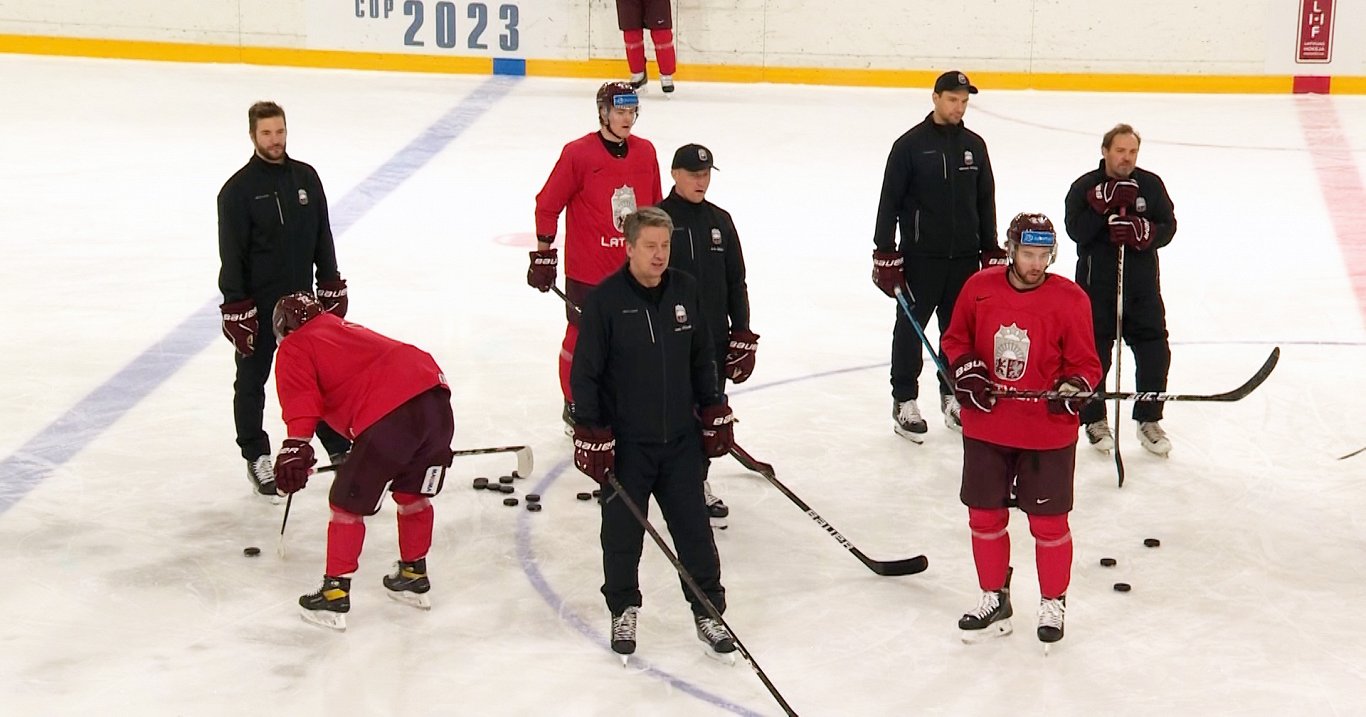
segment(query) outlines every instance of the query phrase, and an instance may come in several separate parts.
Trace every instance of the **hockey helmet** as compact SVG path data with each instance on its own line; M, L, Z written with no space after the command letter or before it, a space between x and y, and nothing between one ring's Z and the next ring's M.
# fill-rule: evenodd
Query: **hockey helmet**
M273 310L272 321L273 330L277 343L308 321L324 313L324 309L312 294L305 292L297 292L285 296L278 300Z
M1049 247L1049 262L1051 266L1057 255L1057 240L1054 225L1048 217L1041 213L1019 213L1012 220L1007 230L1007 251L1009 258L1013 263L1016 250L1021 246Z
M596 95L596 102L600 124L605 125L607 115L613 107L634 108L639 114L639 98L635 90L630 83L622 81L612 81L602 84Z

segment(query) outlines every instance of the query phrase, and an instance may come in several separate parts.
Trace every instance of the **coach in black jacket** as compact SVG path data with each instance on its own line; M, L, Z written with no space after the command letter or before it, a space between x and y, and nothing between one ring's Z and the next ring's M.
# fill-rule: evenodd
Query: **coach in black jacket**
M731 414L720 392L710 338L694 278L668 267L672 221L658 207L644 207L624 221L628 260L626 266L600 283L585 299L571 375L576 467L603 484L613 474L634 503L645 507L653 494L666 521L680 561L715 607L723 611L726 595L720 581L720 567L703 496L702 471L704 457L729 451ZM611 500L611 490L604 490L600 536L604 569L603 593L613 618L613 647L625 655L634 650L635 614L641 604L638 571L645 530L621 500ZM709 638L722 626L709 618L701 602L685 589L700 635L718 652L730 652ZM629 622L629 647L624 630Z
M894 296L896 286L908 283L916 321L923 327L936 310L941 334L948 326L959 291L969 276L989 263L1005 264L1005 255L997 244L994 176L984 140L961 123L970 95L978 92L963 73L954 71L939 76L933 91L933 112L895 141L887 161L874 233L874 283L889 296ZM892 345L891 382L896 433L916 443L922 442L927 427L916 403L923 360L921 341L898 307ZM940 378L940 403L947 426L959 431L958 406L947 384ZM895 242L898 224L900 229L900 246Z

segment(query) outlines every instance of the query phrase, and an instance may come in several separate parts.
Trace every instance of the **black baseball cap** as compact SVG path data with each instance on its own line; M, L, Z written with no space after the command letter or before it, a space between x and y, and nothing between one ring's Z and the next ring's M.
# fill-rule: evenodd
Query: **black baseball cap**
M699 144L688 144L679 148L674 155L671 166L672 169L684 169L690 171L697 171L705 169L715 169L713 163L714 159L712 153L705 147Z
M937 78L934 87L934 93L938 94L947 91L966 89L969 94L978 94L978 88L970 84L967 76L960 71L950 71L944 73Z

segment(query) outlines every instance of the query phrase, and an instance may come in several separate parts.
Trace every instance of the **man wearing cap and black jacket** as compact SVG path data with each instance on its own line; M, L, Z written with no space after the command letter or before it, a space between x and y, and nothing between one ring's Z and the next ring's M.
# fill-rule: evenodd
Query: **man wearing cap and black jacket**
M705 199L714 166L714 156L704 145L688 144L678 149L673 158L671 172L675 185L669 195L657 206L667 212L674 224L669 266L687 272L697 279L703 313L710 330L717 360L725 358L719 374L718 390L724 394L726 377L741 384L752 374L759 335L749 330L749 304L744 261L738 234L729 213ZM709 482L703 481L710 516L715 527L725 529L728 507L710 491Z
M961 124L970 95L979 92L962 72L952 71L939 76L934 87L932 113L896 140L888 157L876 221L873 282L891 298L897 286L909 286L913 314L922 327L937 310L941 335L948 326L960 288L973 273L988 265L1005 264L1005 253L997 246L994 178L984 139ZM893 338L891 373L894 431L913 442L921 443L927 427L916 403L924 355L918 335L898 307ZM942 409L948 427L961 431L957 403L942 377L939 382ZM899 223L901 240L899 250L896 243L896 229Z

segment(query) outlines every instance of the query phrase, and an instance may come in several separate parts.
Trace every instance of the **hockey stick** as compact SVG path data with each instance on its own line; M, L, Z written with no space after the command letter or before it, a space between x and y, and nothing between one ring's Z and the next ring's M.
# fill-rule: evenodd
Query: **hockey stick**
M1117 273L1115 347L1114 371L1115 379L1115 394L1120 392L1122 379L1123 331L1123 323L1125 246L1121 245L1117 253ZM1121 418L1121 399L1117 397L1114 400L1115 429L1113 437L1114 457L1117 471L1118 487L1122 488L1125 477L1125 470L1120 450L1119 429ZM1124 217L1125 209L1121 206L1120 215Z
M952 390L953 385L946 362L935 349L928 339L923 328L914 317L911 310L911 305L899 284L895 289L896 298L903 312L923 344L929 351L935 363L937 370L945 384Z
M286 557L285 542L285 532L292 503L292 493L286 497L286 505L283 516L279 535L277 543L277 556L282 559Z
M1353 457L1362 453L1366 451L1366 447L1363 447L1352 452L1339 457L1337 460L1344 460Z
M534 464L532 448L528 446L505 446L498 447L456 450L452 451L452 458L457 457L510 452L516 453L518 467L514 472L514 476L526 478L531 474ZM342 463L332 464L316 469L316 473L335 472Z
M1280 353L1279 347L1275 347L1258 371L1239 387L1222 393L1210 394L1179 394L1160 392L1109 392L1103 391L1066 394L1051 390L1045 391L1019 391L1007 389L994 389L992 394L999 398L1034 400L1069 399L1085 399L1108 400L1117 398L1132 401L1231 402L1243 399L1261 385L1269 376L1277 365Z
M756 460L738 445L732 444L731 453L741 464L754 471L759 473L802 510L872 571L881 576L896 576L916 574L925 571L929 565L927 559L923 554L912 558L890 561L880 561L869 558L788 488L778 480L772 466Z
M609 484L627 507L634 517L648 533L676 570L693 596L699 600L710 618L722 624L730 634L738 650L771 694L788 715L796 717L796 714L769 679L737 634L724 619L720 612L700 588L641 510L634 500L625 492L615 475L609 472L607 478Z

